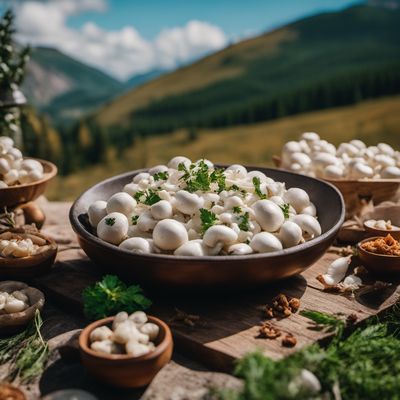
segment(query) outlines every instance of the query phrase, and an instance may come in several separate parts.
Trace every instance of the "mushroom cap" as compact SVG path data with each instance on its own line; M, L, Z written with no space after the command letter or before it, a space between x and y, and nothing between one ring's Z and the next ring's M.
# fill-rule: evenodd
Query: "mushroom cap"
M152 176L147 172L142 172L134 176L132 182L137 184L142 180L150 178Z
M321 227L317 219L314 217L310 215L306 214L300 214L293 216L291 220L298 225L299 225L303 232L303 235L317 237L315 236L320 236L322 232Z
M306 207L310 205L310 199L307 193L307 192L300 188L290 188L283 194L283 198L285 202L289 203L295 210L298 214L299 213Z
M191 193L185 190L181 190L176 193L175 198L175 208L179 211L185 214L191 215L197 212L201 208L203 207L204 203L204 199L196 194L195 193Z
M288 220L283 223L279 232L279 238L285 248L292 247L297 245L301 242L302 238L302 229L295 223L291 221Z
M158 222L155 227L153 232L153 236L154 244L158 247L163 250L175 250L183 244L188 241L188 234L183 224L173 219L165 219Z
M184 164L186 168L189 168L192 163L190 159L186 157L182 156L175 156L177 157L173 157L167 164L169 168L178 169L179 165L182 163Z
M125 192L119 192L110 197L107 203L107 213L118 212L123 214L126 216L132 215L137 204L136 200L132 196Z
M3 175L7 173L10 169L11 168L9 162L4 158L0 158L0 175Z
M214 225L209 228L205 233L203 237L204 244L210 247L215 247L219 243L223 243L221 244L227 245L231 244L237 241L238 235L234 230L224 225Z
M153 176L154 175L161 172L166 172L168 171L168 167L165 165L158 165L149 169L148 173Z
M206 253L204 243L203 245L203 240L199 239L194 239L196 240L190 240L187 242L183 244L175 250L174 255L185 256L204 256Z
M277 237L271 233L267 232L260 232L253 237L250 243L250 247L252 248L254 252L261 253L271 252L276 251L282 250L283 248L281 241Z
M273 202L269 200L259 200L252 206L255 213L256 220L261 225L262 229L268 232L275 232L280 228L284 221L284 215L281 209L278 205Z
M37 170L42 172L43 174L43 167L41 163L36 160L32 159L26 159L22 161L21 165L21 169L23 169L27 171Z
M396 179L400 178L400 168L393 166L389 166L391 167L387 167L382 170L381 175L382 178L391 179Z
M123 213L114 212L109 214L102 219L97 226L97 233L99 238L109 243L115 244L119 245L124 239L127 235L129 225L127 217Z
M147 240L141 237L134 237L124 240L119 246L120 248L136 253L140 254L147 253L151 253L152 251L152 247L151 243Z
M230 166L225 170L226 175L233 176L237 178L241 178L242 179L246 178L247 174L247 169L243 166L239 164L234 164Z
M230 246L229 246L228 250L228 254L235 255L245 255L253 253L253 250L248 244L244 243L237 243Z
M89 221L91 225L92 226L96 228L101 219L103 219L107 214L107 203L106 201L98 200L93 203L89 206L88 213Z
M172 206L170 202L166 200L161 200L151 206L150 210L152 217L156 220L160 220L164 219L171 218L173 214L173 211Z

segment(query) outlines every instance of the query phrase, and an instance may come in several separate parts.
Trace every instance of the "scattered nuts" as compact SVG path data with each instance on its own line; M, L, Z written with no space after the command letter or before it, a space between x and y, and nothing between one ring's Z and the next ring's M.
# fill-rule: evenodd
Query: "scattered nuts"
M257 337L257 338L261 338L274 339L280 336L281 334L280 330L275 327L271 324L264 322L259 328L259 333Z
M282 340L282 346L287 347L291 347L289 348L296 346L297 342L297 340L295 336L293 334L289 333L285 335Z
M284 318L288 317L293 313L297 312L300 306L300 300L296 298L292 298L287 296L283 294L280 294L272 299L272 306L268 305L265 306L264 309L265 316L269 319L276 317Z

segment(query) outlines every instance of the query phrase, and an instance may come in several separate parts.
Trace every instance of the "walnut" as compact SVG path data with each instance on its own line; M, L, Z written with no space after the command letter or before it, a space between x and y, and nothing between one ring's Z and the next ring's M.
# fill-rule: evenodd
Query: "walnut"
M267 323L263 323L259 328L259 333L257 337L260 338L274 339L280 336L281 334L280 330L275 327L271 324Z
M285 335L282 340L282 346L287 347L292 347L296 346L297 342L297 340L295 336L293 334L289 333Z
M280 294L272 299L272 305L266 305L264 309L265 314L268 319L271 319L275 317L279 317L284 318L289 317L293 313L297 312L300 306L300 300L296 298L291 298L283 294Z
M289 306L291 310L293 313L297 311L299 311L298 310L300 306L300 300L296 298L291 298L289 301Z

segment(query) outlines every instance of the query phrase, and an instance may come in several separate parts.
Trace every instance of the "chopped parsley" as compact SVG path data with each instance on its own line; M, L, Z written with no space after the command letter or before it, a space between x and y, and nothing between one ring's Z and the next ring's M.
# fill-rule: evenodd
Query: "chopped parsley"
M255 193L258 195L260 199L265 199L267 198L266 194L262 193L261 190L260 186L261 184L260 178L254 176L252 181L255 189Z
M206 209L202 208L200 209L201 229L201 233L203 234L212 226L216 223L217 219L217 218L216 214Z
M289 217L290 204L289 203L285 203L285 204L279 206L281 209L284 215L285 219L288 219Z
M238 214L239 214L243 211L242 210L239 206L235 206L234 208L233 206L233 213Z
M155 174L154 175L154 180L156 181L163 180L167 180L169 177L169 175L167 171L162 171L164 172L159 172Z
M210 178L211 182L216 182L218 185L218 193L219 193L226 189L226 178L223 169L216 169L211 173Z
M144 204L148 205L152 205L160 201L161 199L157 193L154 190L151 189L144 191L138 191L134 196L134 197L137 202L141 202Z
M131 221L132 225L137 225L137 223L139 216L137 215L135 215L131 217Z
M235 184L231 185L228 189L229 190L239 191L241 189Z
M105 224L109 226L113 226L115 224L116 218L112 217L108 218L105 219Z
M240 230L248 232L250 228L249 225L249 214L247 211L245 214L240 216L238 219L238 225L240 229Z
M246 241L244 243L249 245L250 243L250 239L246 239Z

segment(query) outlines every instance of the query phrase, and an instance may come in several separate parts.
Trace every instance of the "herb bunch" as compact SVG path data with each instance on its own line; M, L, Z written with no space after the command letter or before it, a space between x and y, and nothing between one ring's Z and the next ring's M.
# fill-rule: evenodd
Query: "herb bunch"
M135 195L134 197L137 202L142 202L143 204L150 205L150 206L160 201L161 201L161 199L157 192L151 189L149 189L145 191L138 191Z
M201 230L201 234L204 235L205 232L218 221L216 214L206 209L202 208L200 210Z
M85 289L83 293L84 309L85 315L92 320L104 318L115 314L121 311L125 311L131 313L140 310L144 310L150 307L152 303L149 299L145 297L143 291L139 285L128 286L120 280L117 276L111 275L106 275L101 281L92 286Z

